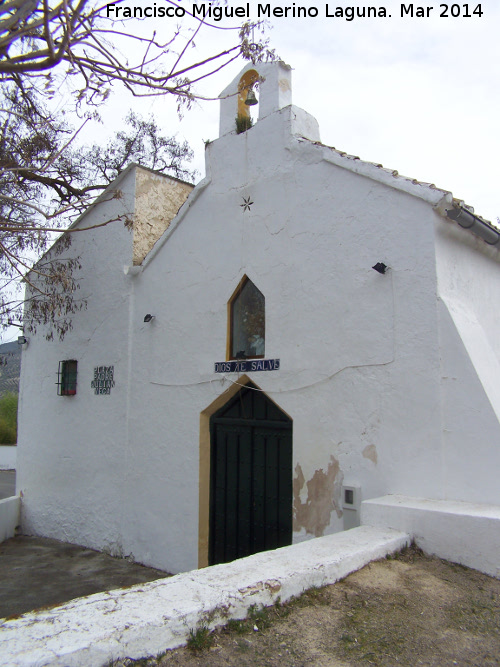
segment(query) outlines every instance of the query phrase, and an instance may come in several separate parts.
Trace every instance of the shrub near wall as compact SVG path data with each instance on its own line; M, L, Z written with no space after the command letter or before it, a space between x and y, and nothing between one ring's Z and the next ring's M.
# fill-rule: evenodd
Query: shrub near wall
M17 441L17 419L18 395L12 392L8 392L0 397L0 445L15 445Z

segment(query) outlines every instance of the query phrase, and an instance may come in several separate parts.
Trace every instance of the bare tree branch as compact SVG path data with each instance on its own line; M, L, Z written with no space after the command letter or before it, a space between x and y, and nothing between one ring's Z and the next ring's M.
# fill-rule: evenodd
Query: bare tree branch
M0 274L4 284L0 292L0 326L8 326L13 320L21 318L23 298L13 305L12 283L21 280L30 290L25 308L26 331L35 331L38 325L43 325L47 336L64 336L71 326L71 314L85 306L85 302L76 298L77 283L72 273L79 265L77 259L61 259L60 254L69 245L73 234L106 227L112 223L131 224L126 214L113 216L95 225L68 227L71 217L84 211L92 202L95 195L103 192L129 162L138 162L160 173L169 172L178 177L191 180L193 174L183 165L193 157L189 147L161 134L153 119L145 120L132 113L128 117L129 130L119 131L108 145L72 148L76 133L48 113L34 90L24 86L0 88L0 105L6 112L0 120ZM33 260L40 256L54 240L54 234L58 237L47 262L32 269ZM110 190L102 201L110 201L121 196L119 191Z
M18 1L4 4L0 13L0 76L41 72L53 69L66 62L73 72L79 72L81 79L78 86L80 97L87 95L95 101L101 87L120 81L133 95L154 95L173 94L181 105L197 96L186 75L214 61L221 60L234 53L248 60L258 61L274 57L274 52L268 48L268 40L261 39L249 46L249 36L263 26L261 22L232 27L236 38L234 46L216 51L208 58L184 64L188 50L201 28L218 29L222 27L195 16L183 8L181 3L168 0L168 4L189 17L196 27L178 54L173 49L173 42L179 35L178 31L165 45L158 41L156 30L149 38L114 29L117 19L114 13L120 9L121 1L102 5L90 0L76 0L25 2ZM108 41L109 36L144 45L143 52L139 52L136 64L129 65L113 43ZM199 73L196 80L206 77L210 73ZM119 19L125 25L127 18ZM112 7L113 16L108 15Z
M133 114L127 118L128 129L118 133L104 146L76 147L75 140L97 108L107 100L112 88L120 86L136 97L169 96L175 101L179 115L196 99L215 99L197 91L195 86L238 59L256 62L274 58L260 23L246 23L238 27L211 23L186 11L181 0L167 0L157 7L183 17L166 38L160 38L157 31L140 33L147 26L134 20L133 30L127 29L133 7L121 0L109 3L92 0L0 0L0 281L0 327L22 318L23 296L17 302L11 291L20 278L30 287L26 298L25 325L31 332L42 324L48 337L63 336L71 327L71 315L85 306L85 301L75 298L79 286L74 273L79 267L78 258L61 257L75 233L103 227L117 221L130 224L125 215L85 228L68 226L72 219L86 210L95 195L100 195L130 162L136 162L161 173L168 173L185 180L192 180L194 174L185 166L193 155L188 146L162 134L153 119L145 120ZM73 107L84 120L76 131L65 122L65 116L50 111L54 99L63 99L61 91L72 100ZM201 54L194 45L202 31L233 31L234 41L213 40L214 48ZM43 259L34 270L29 268L40 255ZM44 254L56 235L57 240L50 253ZM217 8L219 0L210 4Z

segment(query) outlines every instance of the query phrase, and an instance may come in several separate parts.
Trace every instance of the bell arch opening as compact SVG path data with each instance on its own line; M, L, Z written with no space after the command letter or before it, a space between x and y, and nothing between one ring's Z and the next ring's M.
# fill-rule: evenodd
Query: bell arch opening
M255 94L255 86L259 80L259 76L256 70L250 69L244 73L240 79L238 86L237 112L236 123L236 128L238 133L244 132L252 126L256 121L258 117L258 101Z

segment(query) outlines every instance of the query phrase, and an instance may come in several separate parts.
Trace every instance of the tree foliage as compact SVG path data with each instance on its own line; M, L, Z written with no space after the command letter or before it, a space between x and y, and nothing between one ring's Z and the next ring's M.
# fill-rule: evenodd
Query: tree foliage
M23 278L29 285L29 317L24 322L30 331L41 322L62 338L71 325L71 315L85 304L77 298L78 285L74 278L79 258L66 259L63 252L71 242L71 232L66 231L72 218L83 211L130 162L136 162L161 173L168 173L185 180L192 180L193 174L185 165L193 156L188 146L162 134L154 119L144 119L131 112L127 119L127 128L115 134L106 146L76 146L87 124L98 117L97 108L106 101L113 87L119 84L135 96L171 95L180 113L196 96L195 85L240 57L255 61L274 57L264 38L254 40L255 30L259 36L262 25L247 23L236 30L234 44L201 56L194 46L202 28L218 30L219 26L192 19L190 26L173 28L166 41L161 41L155 32L147 36L147 23L133 19L117 22L107 17L106 5L88 0L7 0L0 4L0 281L0 325L6 326L21 321L23 303L12 287ZM41 256L58 233L62 235L50 255L46 255L32 268L33 262ZM67 117L78 118L79 126L75 131ZM181 3L166 0L168 6L181 7Z

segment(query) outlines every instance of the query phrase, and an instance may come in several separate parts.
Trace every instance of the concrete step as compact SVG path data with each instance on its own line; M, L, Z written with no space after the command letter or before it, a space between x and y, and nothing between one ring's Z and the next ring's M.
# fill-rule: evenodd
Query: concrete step
M429 554L476 569L491 576L500 578L500 506L488 504L410 497L401 495L390 495L362 502L361 519L363 525L388 527L408 533L420 548Z

